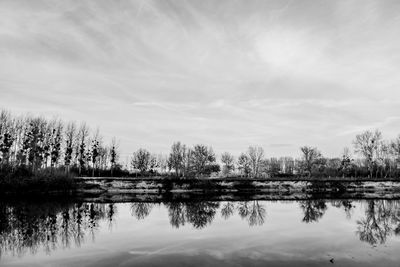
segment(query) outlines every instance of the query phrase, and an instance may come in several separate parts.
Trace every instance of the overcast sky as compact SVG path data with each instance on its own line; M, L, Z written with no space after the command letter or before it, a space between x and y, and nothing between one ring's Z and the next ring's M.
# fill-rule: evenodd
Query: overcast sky
M179 140L189 145L200 143L212 145L217 153L228 151L236 154L255 144L263 146L267 156L290 155L297 157L300 145L317 145L326 156L339 155L344 146L350 146L355 134L367 129L381 128L386 138L391 138L400 133L400 1L348 1L305 1L195 0L153 1L65 0L61 1L0 0L0 106L18 114L29 112L51 117L56 115L67 120L85 121L94 128L98 125L106 140L115 135L119 140L124 156L142 146L156 153L168 152L172 142Z

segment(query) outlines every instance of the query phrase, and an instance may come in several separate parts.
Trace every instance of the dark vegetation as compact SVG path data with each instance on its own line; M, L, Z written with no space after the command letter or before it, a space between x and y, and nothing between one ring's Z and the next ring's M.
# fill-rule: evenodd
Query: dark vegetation
M326 158L316 147L306 146L300 147L301 157L296 159L291 157L266 158L263 148L256 146L249 147L246 152L240 154L237 158L228 152L223 152L219 158L210 146L198 144L191 147L178 142L173 143L169 155L155 155L142 147L133 153L128 166L123 167L119 162L118 144L114 137L108 144L104 142L99 130L91 131L85 123L78 125L74 122L64 122L58 119L47 119L30 115L17 117L4 110L0 112L0 191L24 192L29 191L51 192L56 191L73 192L77 185L73 177L133 177L142 179L148 177L163 177L168 185L168 179L190 179L193 187L216 186L211 182L206 181L198 182L210 178L218 178L292 180L334 179L353 180L396 180L400 174L400 136L390 141L384 140L380 131L366 131L356 136L353 143L355 155L348 148L344 149L342 155L336 158Z
M30 116L20 117L14 117L9 112L2 110L0 114L0 191L15 192L36 192L48 193L56 191L61 192L70 192L74 190L76 185L73 178L77 176L118 175L128 175L128 171L122 169L118 162L117 144L115 139L108 145L104 144L98 130L91 133L85 122L78 127L75 122L66 123L58 119L48 120L41 117Z

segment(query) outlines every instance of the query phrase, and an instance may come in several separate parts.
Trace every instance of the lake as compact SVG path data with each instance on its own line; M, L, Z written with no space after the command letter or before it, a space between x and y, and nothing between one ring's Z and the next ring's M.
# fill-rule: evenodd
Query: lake
M193 201L154 203L143 202L127 203L89 203L68 201L46 202L23 201L1 202L0 211L0 266L7 266L334 266L399 266L400 258L400 200L333 200L313 199L297 201L259 201L255 200L228 202Z

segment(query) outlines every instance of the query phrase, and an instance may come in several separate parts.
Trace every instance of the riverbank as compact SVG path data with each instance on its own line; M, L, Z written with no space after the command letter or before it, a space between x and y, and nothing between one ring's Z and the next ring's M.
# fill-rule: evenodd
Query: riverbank
M76 178L77 184L77 195L99 199L103 201L155 201L204 198L211 200L238 200L246 198L265 200L279 200L286 199L291 200L317 198L321 197L336 198L373 198L400 199L400 180L391 180L379 181L366 179L361 181L332 179L288 179L284 180L266 179L247 179L235 178L201 179L194 180L149 178L142 179L122 178L100 178Z
M400 179L374 179L364 178L360 179L336 177L332 178L283 178L259 179L235 177L231 178L222 178L186 179L159 177L131 178L103 177L75 177L66 177L55 179L46 177L42 178L20 180L1 187L2 196L23 195L74 195L108 200L135 201L143 199L154 200L161 200L169 198L183 198L200 196L212 199L238 199L245 197L264 199L305 199L319 195L349 198L400 198Z

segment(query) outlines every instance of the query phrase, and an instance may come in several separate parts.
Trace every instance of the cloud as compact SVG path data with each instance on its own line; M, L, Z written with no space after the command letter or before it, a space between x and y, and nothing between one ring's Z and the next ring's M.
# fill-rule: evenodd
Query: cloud
M386 1L242 1L113 1L49 1L6 0L0 2L0 105L18 113L30 111L48 116L58 115L67 119L85 120L95 128L98 124L108 139L113 135L120 136L122 150L127 154L143 145L157 152L167 152L172 142L178 140L191 144L202 142L212 145L219 151L231 151L237 154L247 148L250 143L264 145L268 155L297 155L299 145L310 144L318 146L328 155L338 154L342 147L349 145L356 131L376 126L388 133L388 137L397 134L398 122L397 117L400 79L397 74L400 64L400 21L398 17L399 3ZM279 146L270 144L297 144L292 146Z

